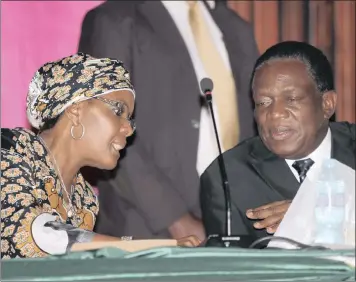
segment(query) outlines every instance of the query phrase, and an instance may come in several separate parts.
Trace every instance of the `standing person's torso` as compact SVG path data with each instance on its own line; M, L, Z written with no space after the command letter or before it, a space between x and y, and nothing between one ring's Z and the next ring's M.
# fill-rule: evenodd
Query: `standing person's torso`
M201 96L198 82L199 76L186 44L176 24L165 7L159 1L145 1L137 2L133 1L127 9L118 9L114 12L105 11L114 15L119 12L121 17L125 12L123 23L130 26L129 34L130 38L127 50L130 61L128 66L137 95L135 115L137 123L137 132L136 139L140 138L145 145L147 156L157 167L164 168L193 213L199 216L200 210L198 194L199 186L199 178L196 167L201 107ZM254 128L252 104L249 94L249 78L255 60L258 54L253 37L252 28L245 22L226 7L217 8L211 11L212 18L222 34L221 43L225 47L228 61L238 86L239 104L239 119L243 121L241 128L241 139L254 135ZM136 209L129 206L130 198L135 197L131 193L128 180L124 177L124 169L119 170L116 177L108 181L114 186L120 185L119 193L122 201L116 205L126 206L121 208L124 214L127 209ZM125 159L130 157L130 147L128 147L127 154L120 162L119 168L134 169L129 167L125 168ZM249 34L249 41L245 38ZM119 3L111 5L122 5Z
M185 2L169 3L171 9L159 2L144 1L144 4L137 5L132 27L132 45L131 55L134 61L130 67L132 79L137 93L136 117L138 126L137 133L150 147L154 156L160 156L152 162L157 162L158 166L167 167L174 161L175 165L172 173L180 185L183 195L190 195L186 200L192 206L196 205L198 195L192 197L191 188L200 186L196 167L200 117L202 98L199 86L199 81L205 74L204 70L191 40L191 33L187 32L182 33L182 27L186 27L190 24L182 19L178 21L174 18L181 13L177 9L172 17L173 5L181 5ZM216 7L209 12L207 6L201 4L213 35L217 45L227 66L231 69L238 86L240 120L243 120L241 128L241 139L254 136L253 110L249 95L249 78L257 53L247 51L252 47L236 34L249 32L249 26L225 7ZM237 28L225 28L234 24ZM160 140L157 147L157 140Z

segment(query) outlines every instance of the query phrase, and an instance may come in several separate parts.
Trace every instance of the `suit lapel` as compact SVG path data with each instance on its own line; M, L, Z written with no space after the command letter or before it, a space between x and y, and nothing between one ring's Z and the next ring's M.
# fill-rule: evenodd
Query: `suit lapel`
M146 48L141 50L140 57L150 62L154 65L155 76L159 76L162 80L166 93L159 94L160 100L164 98L165 103L173 106L164 118L175 126L169 126L169 132L174 132L170 136L170 147L175 159L176 164L171 174L178 173L184 181L187 187L198 187L198 176L196 170L196 160L199 135L199 130L194 126L200 119L200 111L201 107L200 100L200 92L193 64L184 41L174 21L164 6L160 1L144 1L138 8L139 16L138 20L142 21L141 25L148 29L149 31L145 41L150 41ZM158 91L161 91L160 86L158 86ZM146 71L153 71L151 68Z
M331 126L332 140L332 148L331 157L346 165L351 168L355 170L355 143L350 136L347 135L337 130L333 129L333 126Z
M194 67L187 48L183 39L178 29L169 13L160 1L144 1L139 7L139 12L150 27L153 35L147 39L154 41L154 48L158 50L160 59L169 57L169 64L165 66L165 69L172 73L173 80L170 83L173 90L170 94L175 94L179 93L181 95L172 95L172 99L173 99L177 109L181 109L185 108L185 116L189 117L189 119L199 120L200 112L200 105L199 101L200 95L199 86L196 77ZM178 114L184 112L180 110ZM191 90L195 88L195 92Z
M160 44L163 44L167 47L171 54L175 54L175 56L183 60L185 64L191 60L183 39L177 27L174 22L169 13L161 2L162 1L144 1L139 7L139 11L140 13L148 23L151 28L156 36L155 39L159 41ZM191 64L190 68L193 68L192 62Z
M260 178L273 190L280 195L282 199L293 199L296 194L298 190L300 185L287 164L284 159L280 158L268 150L261 141L255 146L251 152L252 159L251 164L254 169Z

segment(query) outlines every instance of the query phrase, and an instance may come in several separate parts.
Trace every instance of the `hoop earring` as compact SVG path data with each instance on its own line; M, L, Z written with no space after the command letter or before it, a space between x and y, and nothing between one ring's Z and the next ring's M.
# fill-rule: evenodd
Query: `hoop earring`
M75 127L73 124L70 130L71 136L74 140L78 140L82 139L85 133L85 128L83 124L81 123L79 123L79 127L80 125L82 129L82 133L80 137L78 138L75 137L73 131Z

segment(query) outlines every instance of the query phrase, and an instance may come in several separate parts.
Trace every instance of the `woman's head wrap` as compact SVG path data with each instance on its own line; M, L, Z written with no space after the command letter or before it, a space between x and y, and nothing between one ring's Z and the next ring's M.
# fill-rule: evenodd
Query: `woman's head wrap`
M49 120L55 119L68 107L74 103L119 90L126 90L131 91L135 98L135 93L131 83L129 73L125 68L122 62L116 59L104 58L97 59L87 54L79 53L53 62L45 63L35 74L30 84L27 99L27 116L32 126L39 129Z

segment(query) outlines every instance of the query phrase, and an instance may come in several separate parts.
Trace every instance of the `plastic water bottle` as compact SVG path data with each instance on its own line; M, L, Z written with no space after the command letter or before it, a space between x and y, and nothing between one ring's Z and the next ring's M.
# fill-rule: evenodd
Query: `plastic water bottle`
M315 222L314 243L319 244L336 245L340 245L344 244L344 223L346 211L345 208L346 203L345 194L345 184L343 180L339 178L335 170L336 164L336 160L330 159L324 162L322 166L322 171L316 185L316 203L314 212Z

